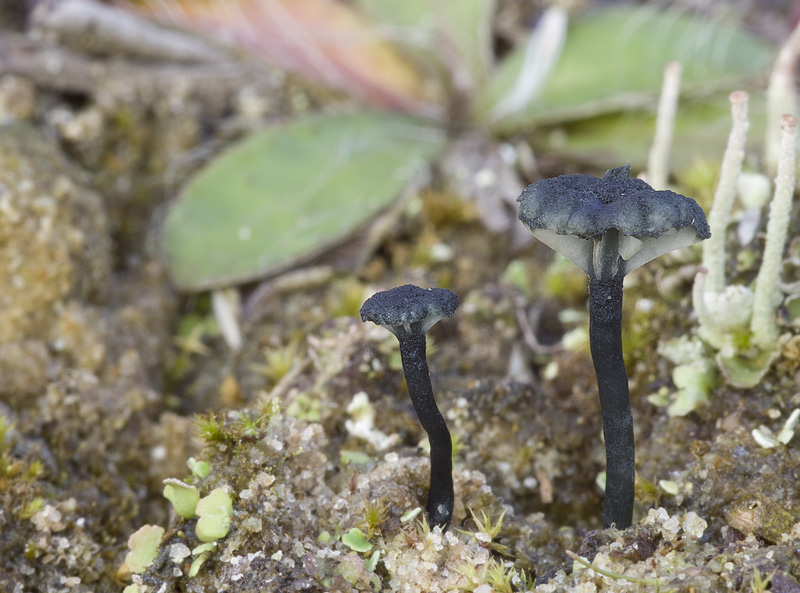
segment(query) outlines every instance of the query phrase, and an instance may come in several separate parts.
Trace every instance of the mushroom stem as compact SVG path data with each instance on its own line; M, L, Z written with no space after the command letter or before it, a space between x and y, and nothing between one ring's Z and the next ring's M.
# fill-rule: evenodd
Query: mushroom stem
M431 452L430 488L426 506L431 526L439 525L446 529L451 520L454 506L454 491L452 473L452 446L451 437L444 419L438 408L434 396L426 356L426 336L422 334L399 337L400 350L403 369L410 397L421 425L428 435Z
M641 265L671 250L691 245L710 236L704 211L693 200L670 191L655 191L643 181L630 178L630 164L606 172L602 179L580 174L541 180L527 187L519 197L519 218L537 238L567 257L589 275L590 347L597 378L601 403L607 462L605 506L603 516L603 528L614 524L619 528L630 527L632 520L635 474L635 452L627 373L623 361L621 331L623 277Z
M590 300L590 348L597 379L601 408L606 454L606 482L603 527L608 528L614 523L619 530L629 527L632 521L635 473L635 455L632 414L629 395L628 378L623 359L621 330L623 273L618 271L611 277L592 277L589 284Z
M604 278L609 278L616 275L620 266L620 232L616 229L609 229L603 237L594 241L593 256L593 269L595 277Z

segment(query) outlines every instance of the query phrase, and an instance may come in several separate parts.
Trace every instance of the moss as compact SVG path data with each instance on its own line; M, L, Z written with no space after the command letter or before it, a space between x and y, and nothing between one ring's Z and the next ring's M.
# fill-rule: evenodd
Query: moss
M299 341L293 341L283 346L265 349L263 353L264 361L262 364L255 364L251 366L253 370L265 376L274 385L289 373L301 360L302 349Z
M217 418L216 414L212 412L207 415L198 415L196 418L196 425L197 435L209 444L224 444L231 440L231 435L225 429L223 421Z

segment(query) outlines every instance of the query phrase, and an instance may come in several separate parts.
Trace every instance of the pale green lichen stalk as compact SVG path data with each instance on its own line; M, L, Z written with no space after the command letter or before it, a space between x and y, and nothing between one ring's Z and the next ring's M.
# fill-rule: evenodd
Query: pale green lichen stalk
M719 182L708 219L712 237L703 243L703 263L708 272L706 280L706 292L723 292L725 285L725 237L745 153L745 144L749 126L748 113L748 94L742 91L736 91L730 94L732 117L732 128L722 163Z
M798 24L779 52L771 73L766 93L767 103L767 124L765 144L765 160L767 171L771 174L777 170L781 152L782 134L779 118L782 113L797 114L797 96L795 80L795 69L800 49L800 24Z
M783 250L786 242L795 182L796 117L786 114L780 119L783 133L776 185L771 204L762 263L752 291L745 285L725 285L725 238L734 196L742 176L741 171L747 128L747 94L739 91L731 94L733 126L724 158L719 183L709 218L712 237L704 246L703 267L696 276L692 302L699 322L699 337L717 351L717 361L728 382L738 387L751 387L758 383L772 362L779 333L777 310L781 300L777 287Z
M669 175L669 154L673 137L682 70L682 65L678 62L671 62L665 66L662 90L657 111L656 128L653 142L648 156L647 181L655 189L666 189Z
M770 209L763 260L756 281L751 322L753 341L761 350L773 349L779 334L774 303L776 299L776 289L783 251L786 240L795 185L796 139L796 117L785 113L781 118L781 145L774 194Z

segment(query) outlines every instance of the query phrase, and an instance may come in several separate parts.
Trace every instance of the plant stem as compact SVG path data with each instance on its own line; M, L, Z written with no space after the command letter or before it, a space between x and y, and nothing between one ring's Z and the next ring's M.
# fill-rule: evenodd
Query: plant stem
M623 275L619 271L610 278L591 277L589 286L590 296L590 347L596 374L600 399L606 452L606 495L603 516L603 528L613 525L620 529L630 527L632 519L635 473L635 455L632 414L630 404L627 373L624 365L621 332Z
M452 472L452 446L451 437L445 421L438 408L433 393L426 356L426 338L424 334L410 336L399 339L402 364L409 393L420 423L428 435L431 451L431 462L430 485L427 507L431 525L439 525L446 529L451 520L454 504L454 494Z

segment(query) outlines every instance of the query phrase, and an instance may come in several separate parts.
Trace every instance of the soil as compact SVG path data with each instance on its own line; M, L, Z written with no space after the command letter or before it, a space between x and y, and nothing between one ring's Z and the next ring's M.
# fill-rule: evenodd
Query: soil
M779 347L769 372L752 389L732 388L718 372L707 401L685 416L671 416L649 396L674 397L673 366L662 354L663 342L698 333L691 307L692 280L699 266L699 249L663 257L626 278L623 328L636 435L637 495L632 528L601 530L603 492L597 481L605 462L595 376L588 350L585 277L545 247L480 222L481 205L456 194L443 166L364 265L238 288L247 304L242 349L233 352L216 328L209 297L175 292L156 245L164 204L193 172L249 129L304 112L349 101L288 74L243 60L231 64L180 64L105 54L27 32L20 10L0 7L0 282L0 590L9 592L334 591L578 591L647 590L705 591L757 590L800 592L800 438L766 449L752 431L777 433L800 402L798 328L783 314ZM435 395L454 437L455 512L449 530L428 526L424 510L429 468L426 438L406 393L396 338L357 316L362 302L377 290L407 283L451 288L460 298L459 311L430 330L428 355ZM179 516L163 494L165 479L178 479L201 497L227 491L232 508ZM750 3L742 10L750 26L765 36L785 33L791 6L771 1L761 12ZM742 251L730 233L731 282L750 282L759 266L764 234ZM524 3L499 2L497 44L515 35L503 25L536 17ZM159 526L153 552L140 569L136 536ZM244 90L271 99L256 119L241 107ZM589 569L566 555L569 549L595 565ZM796 236L800 220L795 207L790 231ZM723 2L691 8L712 13ZM211 523L222 535L201 538Z

